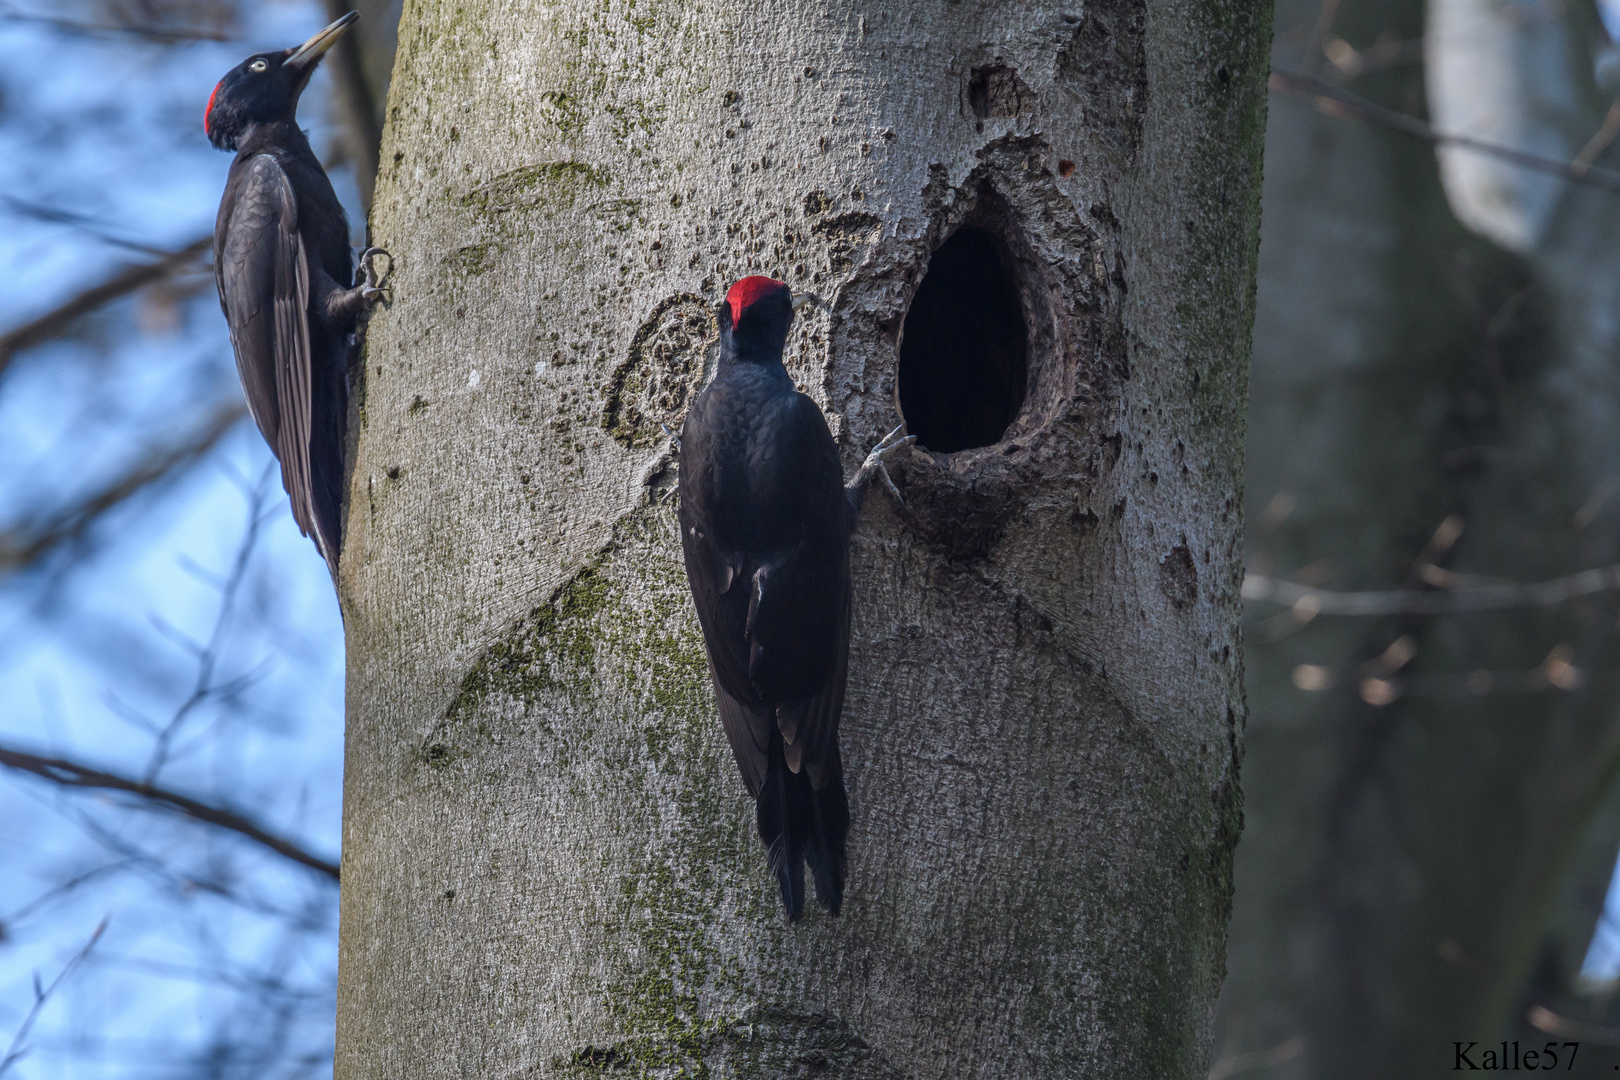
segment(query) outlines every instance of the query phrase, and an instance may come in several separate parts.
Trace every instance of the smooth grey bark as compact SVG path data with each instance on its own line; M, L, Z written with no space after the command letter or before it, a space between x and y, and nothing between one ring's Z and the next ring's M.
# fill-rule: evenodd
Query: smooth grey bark
M840 1076L1201 1076L1223 963L1243 714L1238 635L1241 457L1269 11L1249 3L773 3L738 7L686 3L406 6L388 110L372 237L395 255L394 303L369 328L341 583L350 653L337 1076L787 1075L822 1068ZM713 362L713 307L733 278L767 272L824 297L790 339L788 368L827 411L849 468L896 421L896 339L931 252L964 222L993 233L1017 285L1029 337L1028 400L1000 443L950 455L916 452L894 467L906 508L874 492L854 544L855 616L843 745L853 818L845 911L785 925L717 718L681 567L666 439Z
M1597 915L1620 833L1613 788L1620 754L1614 597L1600 597L1556 609L1436 618L1298 621L1272 607L1252 614L1247 653L1251 716L1245 776L1247 812L1217 1059L1277 1078L1451 1075L1455 1040L1549 1039L1525 1023L1529 1004L1564 1006ZM1249 441L1250 557L1253 570L1345 589L1423 586L1412 571L1442 521L1455 513L1467 527L1441 560L1453 572L1530 582L1617 560L1620 437L1614 312L1620 281L1614 195L1569 187L1544 214L1538 194L1517 226L1496 231L1534 244L1521 259L1465 232L1448 207L1431 147L1279 96L1271 107ZM1334 32L1356 45L1418 37L1424 6L1411 0L1346 5ZM1413 113L1422 112L1422 70L1408 66L1353 83L1351 89ZM1581 686L1563 690L1546 679L1547 659L1557 645L1585 677ZM1315 22L1318 3L1279 4L1278 29ZM1328 670L1332 686L1304 690L1293 679L1301 663ZM1401 688L1398 699L1374 704L1360 691L1369 676ZM1588 1039L1581 1061L1612 1075L1613 1059ZM1380 658L1402 638L1413 651L1401 665ZM1294 65L1298 51L1279 50L1278 65Z

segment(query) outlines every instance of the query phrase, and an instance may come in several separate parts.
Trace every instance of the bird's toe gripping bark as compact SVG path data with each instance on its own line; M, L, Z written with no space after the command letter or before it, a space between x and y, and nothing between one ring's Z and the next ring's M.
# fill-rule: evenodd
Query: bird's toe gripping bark
M857 474L851 486L862 487L874 476L878 476L899 505L904 506L904 500L885 467L884 461L897 451L916 442L915 436L905 434L905 423L892 431L871 450Z
M660 426L669 439L674 456L679 457L681 453L681 441L678 435L665 424L660 422Z
M361 297L370 304L380 301L391 302L391 288L385 284L392 270L392 255L387 251L379 247L367 247L361 254L359 260L363 275L363 282L361 289ZM386 266L379 274L374 261L380 255L388 261Z

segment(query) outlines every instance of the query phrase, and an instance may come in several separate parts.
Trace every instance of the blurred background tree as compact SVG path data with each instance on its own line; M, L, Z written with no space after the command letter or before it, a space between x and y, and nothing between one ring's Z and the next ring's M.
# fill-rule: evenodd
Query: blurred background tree
M1455 145L1436 147L1274 75L1271 110L1249 436L1247 803L1225 993L1211 1076L1432 1076L1454 1069L1456 1040L1582 1040L1576 1072L1613 1073L1620 1020L1610 1001L1617 962L1601 937L1582 978L1620 840L1614 782L1620 738L1615 593L1466 613L1433 614L1499 581L1544 581L1615 563L1620 532L1620 321L1620 199L1601 167L1572 179ZM1612 128L1592 64L1607 41L1590 4L1480 0L1280 0L1272 63L1458 134L1561 162L1613 164ZM1386 614L1334 618L1348 591L1410 589Z
M1247 828L1240 847L1229 968L1210 1077L1428 1076L1452 1071L1454 1040L1582 1041L1576 1073L1609 1075L1620 1060L1620 903L1604 911L1620 839L1620 647L1613 580L1579 597L1568 575L1620 563L1620 211L1616 51L1589 0L1278 0L1274 67L1318 82L1273 81L1250 419ZM0 1073L20 1076L320 1076L331 1070L342 734L342 630L321 562L293 525L266 449L244 416L205 244L228 160L202 139L201 107L218 76L253 49L293 44L343 8L306 1L98 0L34 6L0 3L0 446L0 970ZM365 3L355 50L331 58L301 111L362 236L398 6ZM1574 178L1431 142L1324 95L1341 91L1456 134L1574 164ZM1560 602L1447 613L1497 582L1565 581Z

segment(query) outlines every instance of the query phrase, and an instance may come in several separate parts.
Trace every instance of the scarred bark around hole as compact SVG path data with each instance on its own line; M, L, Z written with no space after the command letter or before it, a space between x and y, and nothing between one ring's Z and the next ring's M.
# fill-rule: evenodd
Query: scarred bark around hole
M1199 1076L1204 1066L1230 899L1242 714L1237 627L1242 432L1269 13L1237 2L1142 6L757 4L746 10L642 1L547 8L405 6L372 236L396 255L395 304L371 323L342 575L351 661L338 1076L836 1075L866 1077ZM1017 290L1027 361L1021 408L989 446L896 459L905 508L874 492L852 552L857 596L843 740L853 822L845 912L785 926L717 718L674 532L674 460L664 439L714 367L712 308L735 278L763 272L820 294L789 339L788 371L825 409L849 471L896 422L900 331L934 252L963 226L989 234Z

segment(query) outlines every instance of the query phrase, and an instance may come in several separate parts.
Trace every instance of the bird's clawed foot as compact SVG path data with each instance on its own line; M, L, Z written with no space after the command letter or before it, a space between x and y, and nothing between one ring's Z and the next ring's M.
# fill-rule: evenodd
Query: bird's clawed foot
M660 422L660 426L669 439L674 456L678 458L681 453L681 442L680 437L665 424Z
M899 450L916 442L915 436L905 434L905 424L903 423L881 440L870 452L857 473L855 483L859 485L868 482L874 475L880 478L887 489L899 505L904 506L904 500L885 467L885 460Z
M359 261L363 276L363 282L361 286L361 298L369 303L375 303L380 300L386 302L391 301L391 289L385 284L392 269L392 255L387 251L379 247L368 247L361 253ZM386 266L380 273L377 269L375 261L379 255L386 260Z
M816 293L809 291L793 291L791 300L792 306L796 312L806 306L818 307L831 314L831 308L829 304Z

